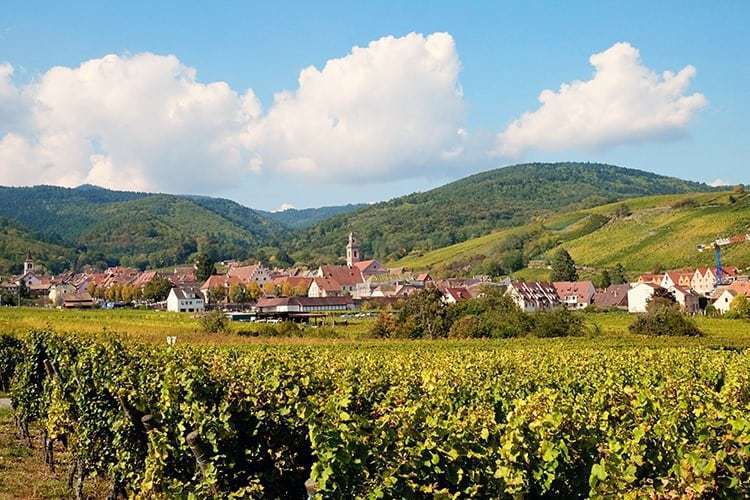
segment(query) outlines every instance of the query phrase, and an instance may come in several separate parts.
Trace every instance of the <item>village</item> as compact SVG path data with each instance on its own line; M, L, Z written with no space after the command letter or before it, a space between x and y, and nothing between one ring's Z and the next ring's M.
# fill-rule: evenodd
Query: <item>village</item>
M360 244L351 232L346 245L346 264L322 265L313 270L303 268L271 269L259 263L245 264L232 261L218 263L223 273L215 273L199 281L195 265L176 266L167 270L142 270L119 266L100 271L67 272L52 276L36 265L30 253L24 261L22 275L8 277L0 283L2 305L18 305L25 297L28 304L69 309L113 308L139 306L181 313L201 313L208 309L221 309L233 320L264 320L268 319L304 321L327 314L376 309L391 305L425 288L434 287L439 290L445 303L452 304L479 296L489 287L499 287L526 313L563 307L576 311L591 308L644 313L653 297L668 297L687 314L725 314L738 295L750 296L750 279L731 266L721 268L720 277L716 267L703 267L642 274L634 281L597 288L591 280L546 282L534 281L493 280L487 276L435 279L427 272L415 273L403 268L387 268L375 259L362 259Z

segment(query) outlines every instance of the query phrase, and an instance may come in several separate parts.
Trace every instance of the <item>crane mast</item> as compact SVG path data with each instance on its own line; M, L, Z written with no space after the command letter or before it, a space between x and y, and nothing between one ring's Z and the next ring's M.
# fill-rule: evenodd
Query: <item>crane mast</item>
M741 243L750 241L750 234L743 234L725 238L720 238L708 244L702 244L697 246L698 252L703 252L711 247L714 251L716 267L716 284L720 285L724 284L724 272L721 253L723 248Z

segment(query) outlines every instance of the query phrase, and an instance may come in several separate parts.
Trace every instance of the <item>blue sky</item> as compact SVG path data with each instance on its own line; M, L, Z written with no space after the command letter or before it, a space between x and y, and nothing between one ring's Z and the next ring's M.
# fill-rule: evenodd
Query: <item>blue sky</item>
M475 171L525 161L601 161L696 180L750 183L747 117L750 113L750 67L748 63L750 2L566 2L474 2L466 6L456 2L287 2L259 3L235 2L152 5L148 2L77 2L71 7L55 2L5 2L0 17L0 61L13 66L12 81L19 94L57 65L72 68L112 53L125 59L144 52L175 56L183 66L195 69L198 83L224 82L239 96L251 88L266 115L272 107L275 92L297 90L300 71L311 65L321 71L327 60L346 57L353 49L391 35L397 39L413 32L425 35L448 32L454 44L445 60L459 59L456 85L460 90L460 110L430 111L415 128L448 117L484 145L522 115L539 109L538 95L545 89L557 91L562 83L591 79L594 72L588 58L624 41L640 52L640 64L658 74L694 66L695 72L681 95L701 94L706 102L690 107L690 118L677 125L576 143L569 147L552 146L539 139L521 139L521 152L512 156L471 154L465 151L487 147L464 145L458 160L433 160L456 144L434 144L425 138L448 132L422 129L417 152L404 152L378 144L370 145L376 159L353 172L346 169L360 142L327 153L308 144L268 143L279 130L287 131L287 122L269 123L263 139L253 138L263 159L257 173L237 175L222 163L211 180L195 175L196 183L178 182L180 177L191 177L191 172L169 171L159 178L146 169L160 169L172 156L161 151L153 154L165 163L108 152L107 134L102 132L103 152L95 146L80 155L85 161L95 154L105 175L85 177L114 187L185 191L227 196L255 207L271 209L286 203L300 207L380 200L408 192L427 189ZM407 114L379 115L374 121L392 119L394 129L425 106L441 107L448 97L441 89ZM54 183L75 184L80 176L59 174L67 166L51 167L45 162L39 178ZM40 139L42 126L14 128L0 124L0 136L13 131L32 144ZM199 157L209 172L223 160L191 150L185 157ZM290 166L283 161L301 155L314 159L314 176L308 164ZM256 152L241 150L237 165L252 163ZM287 117L305 116L311 101L290 110ZM7 165L0 165L0 180L16 185L17 177L2 174ZM539 124L539 134L554 135L555 125ZM27 111L17 111L6 123L20 122ZM191 139L186 135L169 146L170 152ZM321 141L342 142L340 135L321 135ZM357 108L348 119L370 119ZM41 153L35 151L20 156L34 162ZM374 82L370 93L379 91L383 82ZM143 183L128 185L127 178L140 178ZM86 137L99 134L86 125ZM67 92L78 93L75 87L66 86ZM396 67L393 79L404 73ZM110 149L126 150L127 143Z

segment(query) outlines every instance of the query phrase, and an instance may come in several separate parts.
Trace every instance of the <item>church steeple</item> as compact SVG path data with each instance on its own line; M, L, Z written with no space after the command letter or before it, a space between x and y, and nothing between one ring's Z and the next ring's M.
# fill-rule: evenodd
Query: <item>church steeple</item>
M352 267L355 263L360 261L361 257L359 245L357 241L354 237L352 232L349 232L349 238L348 243L346 248L347 250L347 266Z
M34 269L34 265L32 256L30 251L29 251L24 262L24 274L28 273Z

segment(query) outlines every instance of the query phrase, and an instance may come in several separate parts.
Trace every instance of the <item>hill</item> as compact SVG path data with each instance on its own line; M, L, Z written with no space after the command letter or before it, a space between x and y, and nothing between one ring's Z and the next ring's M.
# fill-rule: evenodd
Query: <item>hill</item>
M351 213L367 206L367 204L347 204L347 205L300 209L293 208L275 212L258 211L267 218L281 223L291 228L298 229L305 229L337 215Z
M386 260L397 260L415 251L423 252L472 239L500 228L508 228L527 224L535 218L557 212L583 209L631 197L661 194L709 191L708 185L661 176L647 172L608 165L588 163L538 163L511 166L480 173L423 193L417 193L374 204L354 212L335 216L292 236L287 249L296 260L313 263L340 258L342 243L349 231L354 231L361 241L363 254Z
M458 272L500 274L514 272L521 278L545 278L545 270L526 268L530 261L544 261L560 247L566 248L579 265L591 268L591 273L621 264L632 273L671 268L712 264L713 254L696 252L697 244L710 242L718 237L747 232L750 228L750 196L746 193L710 192L642 197L582 210L574 210L550 216L516 228L506 229L429 252L416 252L393 262L392 266L403 266L415 269L431 269L438 274ZM724 254L726 263L740 267L750 266L750 244L729 248Z
M278 250L278 240L284 236L286 230L280 223L267 219L257 212L229 200L209 198L114 191L92 186L73 188L39 186L19 188L0 187L0 216L12 222L19 233L16 241L4 251L0 248L0 258L10 261L18 259L17 247L23 247L25 238L31 250L36 254L32 240L38 244L52 245L48 251L39 251L39 260L49 265L52 253L58 261L63 254L67 260L66 264L125 265L158 267L184 262L198 251L209 251L217 258L276 257L286 259Z

